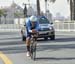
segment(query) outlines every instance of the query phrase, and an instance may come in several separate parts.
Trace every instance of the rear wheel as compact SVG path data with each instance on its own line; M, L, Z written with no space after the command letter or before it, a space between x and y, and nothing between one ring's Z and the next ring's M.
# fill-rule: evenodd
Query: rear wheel
M36 45L34 45L33 48L33 60L37 59L36 58Z

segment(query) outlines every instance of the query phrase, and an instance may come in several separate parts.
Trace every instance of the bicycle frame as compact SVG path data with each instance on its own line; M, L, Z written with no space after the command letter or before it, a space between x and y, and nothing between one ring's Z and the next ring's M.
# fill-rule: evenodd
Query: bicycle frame
M36 41L35 43L36 37L35 39L34 35L32 35L30 48L31 55L31 59L35 60L36 56Z

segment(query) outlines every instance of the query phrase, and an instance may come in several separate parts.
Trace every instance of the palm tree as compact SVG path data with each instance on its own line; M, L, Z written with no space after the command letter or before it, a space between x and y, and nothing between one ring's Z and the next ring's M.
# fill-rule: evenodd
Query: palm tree
M73 0L68 0L66 1L70 2L70 17L72 21L73 19Z
M4 13L2 9L0 9L0 25L1 23L1 17Z
M39 3L40 0L35 1L37 2L37 15L40 15L40 1ZM57 0L45 0L45 2L49 1L50 2L55 2Z
M70 3L70 14L71 20L75 20L75 0L68 0Z
M75 20L75 0L73 0L73 20Z
M37 15L40 15L40 4L39 0L35 1L37 2Z
M47 1L54 3L56 0L45 0L45 9L47 12Z
M7 15L7 10L5 9L3 9L3 15L5 19L5 25L7 23L6 19Z
M70 0L70 16L72 21L73 19L73 13L72 15L73 11L73 7L72 2L73 4L72 0Z
M75 20L75 0L66 0L70 2L70 14L71 20ZM37 0L37 12L39 16L40 14L40 5L39 0ZM57 0L45 0L45 3L47 3L47 1L55 3L54 2Z
M54 3L56 0L49 0L49 1Z
M71 20L75 20L75 0L68 0L66 1L70 2L70 14ZM55 2L57 0L48 0L51 2Z

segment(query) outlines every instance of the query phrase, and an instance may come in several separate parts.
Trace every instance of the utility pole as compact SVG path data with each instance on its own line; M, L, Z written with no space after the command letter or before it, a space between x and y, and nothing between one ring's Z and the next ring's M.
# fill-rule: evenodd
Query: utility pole
M40 4L39 0L35 1L37 2L37 14L39 17L40 13Z
M70 15L72 21L73 19L73 4L72 0L70 0Z

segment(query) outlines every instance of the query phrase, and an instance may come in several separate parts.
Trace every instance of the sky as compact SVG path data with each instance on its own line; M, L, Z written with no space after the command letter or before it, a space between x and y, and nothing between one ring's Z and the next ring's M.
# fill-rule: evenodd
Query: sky
M50 12L54 15L59 12L60 12L62 16L66 16L65 17L70 15L69 7L69 3L67 3L67 0L57 0L54 4L50 3L48 9L49 7ZM10 3L11 5L13 0L0 0L0 7L3 6L10 6ZM22 7L24 7L23 4L24 3L28 3L27 0L14 0L16 3ZM37 1L35 0L29 0L32 2L30 3L35 3ZM43 6L42 5L41 9L44 10ZM41 4L42 4L42 3L41 2Z
M60 12L62 16L69 16L70 15L70 11L69 2L68 4L67 0L57 0L54 4L50 4L50 7L48 8L50 8L52 13L55 12L56 13Z
M24 3L28 3L28 0L0 0L0 7L1 5L4 6L10 6L10 5L13 1L17 3L18 4L23 7L22 3L23 4ZM35 0L30 0L31 3L35 3Z

